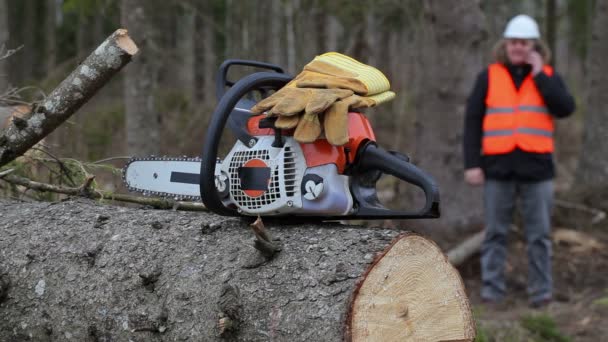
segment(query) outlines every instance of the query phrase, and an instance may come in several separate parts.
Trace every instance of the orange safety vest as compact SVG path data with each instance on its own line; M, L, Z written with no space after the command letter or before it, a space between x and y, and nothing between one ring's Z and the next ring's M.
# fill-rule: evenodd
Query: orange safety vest
M484 155L492 155L510 153L517 147L526 152L541 153L548 153L553 152L554 148L553 136L554 130L553 118L546 107L545 103L530 74L526 76L519 89L517 90L507 68L502 64L497 63L489 65L488 89L485 101L486 111L483 122L482 150ZM543 71L550 76L554 73L550 66L544 66Z

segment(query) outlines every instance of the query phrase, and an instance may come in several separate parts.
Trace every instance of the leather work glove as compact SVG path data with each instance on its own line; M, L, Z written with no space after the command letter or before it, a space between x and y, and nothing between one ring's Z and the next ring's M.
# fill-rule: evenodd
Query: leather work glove
M377 69L359 62L347 56L334 52L330 52L317 57L305 66L303 71L285 86L269 97L261 101L251 109L252 113L257 114L264 112L270 116L278 116L274 126L283 129L290 129L295 128L294 137L298 142L305 143L314 142L321 134L324 127L328 141L334 145L342 145L348 142L348 110L371 107L390 100L396 95L390 91L390 81ZM325 112L324 118L318 117Z
M314 114L321 113L337 100L353 95L353 91L345 89L325 89L303 88L297 88L289 84L267 98L261 101L251 108L252 113L257 114L267 111L268 115L292 116L302 112Z
M395 97L395 92L387 91L382 93L368 97L364 97L356 95L351 96L336 102L325 111L323 126L325 131L325 135L329 143L336 146L341 146L345 144L349 141L348 126L348 112L352 109L356 109L373 107L381 103L389 101Z

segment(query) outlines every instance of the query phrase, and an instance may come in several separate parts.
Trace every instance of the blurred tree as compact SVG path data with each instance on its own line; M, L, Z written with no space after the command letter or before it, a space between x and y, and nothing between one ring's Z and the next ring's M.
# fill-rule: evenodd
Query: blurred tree
M1 59L2 56L8 47L9 37L8 9L6 0L0 0L0 94L7 88L9 83L8 72L8 65L7 61Z
M44 36L44 51L45 61L44 65L45 69L45 76L52 72L56 65L56 50L57 46L56 31L56 21L59 3L55 0L49 0L45 1Z
M451 2L449 7L439 0L424 1L424 14L421 44L416 47L420 50L419 69L423 71L415 101L417 105L416 140L416 149L415 160L422 168L431 172L439 183L442 200L442 217L439 222L435 221L431 224L453 228L469 226L474 222L480 222L482 210L481 194L464 184L463 178L461 145L466 98L476 76L482 67L483 43L486 37L485 18L479 6L479 0L465 0Z
M158 80L160 57L158 48L156 44L156 36L158 28L152 20L152 6L154 2L142 0L121 0L121 21L123 26L128 29L132 38L140 48L140 52L129 67L125 68L124 87L124 97L126 120L127 153L131 155L144 156L159 153L161 146L160 138L161 124L161 118L155 102L155 97L158 85Z
M556 45L557 25L557 8L556 0L545 0L545 39L551 51L555 53L557 44ZM550 62L555 68L556 64L555 59Z
M583 144L579 162L577 178L575 183L581 193L596 205L608 209L608 199L606 195L608 191L608 145L606 141L608 134L608 96L608 65L605 60L608 55L608 1L596 1L593 13L594 13L590 43L587 58L587 95Z
M179 62L174 64L177 66L177 80L178 88L182 91L184 95L191 103L195 98L195 64L195 21L196 17L194 12L188 7L181 6L176 10L178 13L176 25L176 51Z
M592 24L591 16L593 12L593 6L594 0L588 0L584 1L576 0L567 0L567 9L569 25L570 44L576 51L580 58L585 59L591 33L591 22Z

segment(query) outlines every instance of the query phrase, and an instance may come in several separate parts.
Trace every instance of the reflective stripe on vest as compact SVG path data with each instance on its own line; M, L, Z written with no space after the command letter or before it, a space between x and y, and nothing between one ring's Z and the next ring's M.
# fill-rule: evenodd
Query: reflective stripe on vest
M528 152L541 153L553 152L553 134L554 130L553 119L548 110L540 93L534 83L530 74L525 78L519 89L516 89L512 79L506 67L501 64L491 64L488 69L488 92L486 96L486 111L483 122L482 150L484 155L501 154L508 153L518 148ZM543 70L547 75L552 75L553 71L551 67L545 66Z

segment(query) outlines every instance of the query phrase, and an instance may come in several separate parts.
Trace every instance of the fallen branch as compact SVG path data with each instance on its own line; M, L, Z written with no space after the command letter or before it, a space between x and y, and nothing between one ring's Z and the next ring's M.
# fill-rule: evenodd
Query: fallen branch
M555 206L560 207L567 209L577 210L583 212L593 215L590 223L593 225L598 223L604 220L607 216L606 212L602 210L584 205L579 203L575 203L557 199L555 199L554 202Z
M207 209L200 203L177 201L169 199L134 196L122 194L116 194L108 191L104 191L96 189L91 189L91 184L94 180L94 176L88 176L82 186L76 187L66 187L33 181L29 179L10 174L10 169L0 173L0 179L12 184L19 185L32 190L43 192L50 192L72 196L76 196L94 199L108 200L131 203L150 206L159 209L168 209L194 211L206 211Z
M138 48L128 35L126 30L120 28L110 36L73 71L69 76L40 103L36 104L30 114L21 121L13 120L6 130L0 133L0 166L3 166L26 152L30 148L64 122L85 103L120 70L126 65L137 52Z
M457 266L461 264L481 249L482 243L485 237L485 230L483 230L469 237L458 245L446 253L448 259L452 265Z

